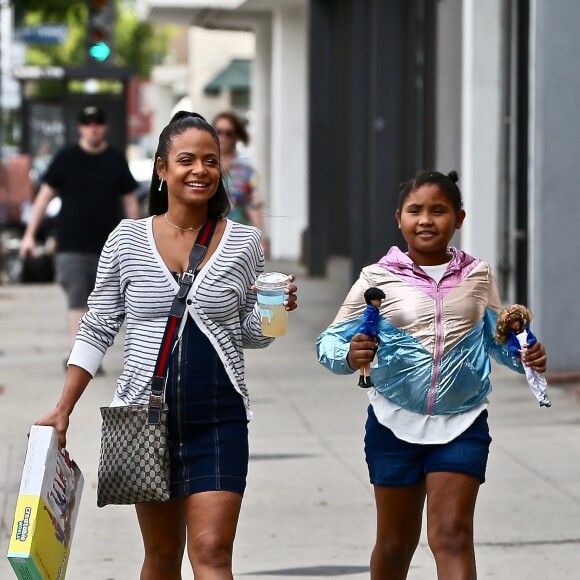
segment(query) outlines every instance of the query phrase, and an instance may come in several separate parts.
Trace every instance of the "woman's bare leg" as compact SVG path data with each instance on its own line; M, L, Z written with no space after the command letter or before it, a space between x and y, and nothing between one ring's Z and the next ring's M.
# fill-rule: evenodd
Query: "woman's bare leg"
M242 496L236 493L224 491L209 491L188 496L185 500L185 510L187 521L187 545L189 558L195 575L196 580L233 580L232 567L233 546L242 502Z
M136 504L136 510L144 544L145 554L140 580L180 580L182 563L186 539L186 525L184 505L184 499L178 498L162 503L155 502Z

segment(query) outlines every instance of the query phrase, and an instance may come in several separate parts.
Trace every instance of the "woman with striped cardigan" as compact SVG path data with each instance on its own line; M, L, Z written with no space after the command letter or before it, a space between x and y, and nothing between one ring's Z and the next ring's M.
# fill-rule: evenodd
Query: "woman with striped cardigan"
M216 225L186 300L186 311L169 365L165 393L169 409L171 496L170 501L135 504L146 553L140 579L179 579L185 547L196 578L231 579L233 544L246 481L248 461L248 421L253 417L244 376L243 348L264 348L274 340L261 334L254 282L265 267L259 229L225 219L230 207L221 169L219 139L213 127L198 115L182 111L176 114L160 135L149 197L149 217L139 220L124 220L110 235L100 258L96 284L70 356L63 393L55 409L36 423L54 426L64 447L70 414L125 321L124 365L111 406L148 402L151 379L171 304L179 286L180 275L187 270L190 250L207 221ZM285 305L289 312L296 308L296 288L290 276Z

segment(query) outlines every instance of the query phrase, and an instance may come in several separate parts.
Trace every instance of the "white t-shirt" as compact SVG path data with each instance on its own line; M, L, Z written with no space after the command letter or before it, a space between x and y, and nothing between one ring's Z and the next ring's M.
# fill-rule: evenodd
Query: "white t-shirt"
M429 266L421 266L421 269L437 283L441 280L447 269L448 263L442 263L444 264Z
M489 404L487 400L468 411L453 414L431 415L424 415L401 408L390 401L373 388L369 390L368 395L378 421L392 431L397 438L411 443L426 444L439 444L446 443L454 439L466 430L475 420L479 414L487 408Z

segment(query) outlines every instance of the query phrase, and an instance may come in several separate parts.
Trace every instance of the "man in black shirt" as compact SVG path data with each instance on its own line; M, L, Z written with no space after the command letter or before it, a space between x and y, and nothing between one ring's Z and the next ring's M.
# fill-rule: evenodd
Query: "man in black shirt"
M67 295L69 315L69 340L72 345L79 328L79 320L86 310L88 297L94 286L99 256L109 234L123 217L138 219L141 215L136 193L137 183L133 177L123 154L110 146L106 140L107 128L105 114L98 106L83 107L80 114L78 127L80 138L77 144L63 148L55 156L43 177L42 184L33 205L30 218L21 243L20 253L23 257L32 254L35 246L35 235L44 217L48 204L53 197L60 196L61 206L56 222L57 252L55 261L57 281L62 285Z

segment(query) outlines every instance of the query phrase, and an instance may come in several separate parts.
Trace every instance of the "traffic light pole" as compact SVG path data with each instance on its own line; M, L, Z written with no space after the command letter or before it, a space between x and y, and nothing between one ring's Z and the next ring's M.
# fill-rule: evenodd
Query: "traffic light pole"
M3 58L4 58L2 49L3 47L2 36L2 28L4 24L4 9L9 6L9 0L0 0L0 165L3 159L4 131L4 123L3 100L4 94L3 77L4 73Z
M88 8L88 18L86 34L86 56L87 64L90 63L100 65L112 60L112 56L114 45L115 9L114 0L87 0Z

